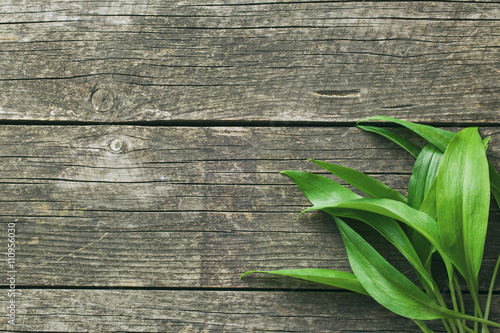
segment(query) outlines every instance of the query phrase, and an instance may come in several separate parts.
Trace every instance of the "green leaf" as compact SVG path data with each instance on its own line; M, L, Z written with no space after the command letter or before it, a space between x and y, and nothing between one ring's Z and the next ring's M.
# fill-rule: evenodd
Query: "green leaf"
M379 232L387 239L398 248L401 252L415 268L425 284L426 289L431 288L433 291L436 287L430 272L430 261L432 253L438 250L446 264L451 261L443 251L437 222L425 213L416 210L400 202L388 199L360 198L361 199L348 200L335 202L325 203L311 207L303 211L304 212L315 209L320 209L334 216L354 218L366 222L376 228L387 228ZM409 241L406 236L391 237L389 233L393 234L395 227L391 225L386 226L378 220L363 218L355 215L355 210L365 212L369 212L382 215L390 218L394 220L398 220L406 224L412 228L424 238L421 242L428 241L432 246L418 248L419 253L412 243L407 244ZM398 233L403 231L397 230Z
M489 164L489 174L491 187L491 191L497 203L498 207L500 207L500 175L494 166L490 163Z
M431 263L421 260L421 257L408 237L401 227L394 219L384 216L364 211L358 211L350 209L329 209L327 208L323 210L334 217L344 217L359 220L369 225L377 231L393 245L394 245L415 269L421 278L421 281L427 291L438 291L439 289L432 277L430 271L430 266L425 267ZM429 257L423 257L428 261Z
M312 210L325 210L334 209L333 215L337 209L351 209L371 212L389 217L402 222L406 224L420 233L434 245L441 254L445 260L447 255L442 251L441 239L437 222L428 215L398 201L387 199L363 198L358 199L332 202L319 205L315 205L303 211L302 213Z
M406 150L416 158L420 154L421 149L412 143L396 134L386 129L374 126L360 125L356 126L366 131L372 132L383 136L402 147Z
M500 324L481 318L475 317L450 310L440 306L426 294L392 266L374 249L360 236L339 218L335 218L345 244L351 266L353 271L360 283L371 296L384 307L397 314L416 320L429 320L441 318L458 319L470 320L476 322L500 328ZM372 199L375 200L389 200L387 199Z
M375 198L388 198L406 203L407 199L397 191L391 188L378 180L367 175L359 171L330 163L309 159L314 163L333 174L337 176L361 191Z
M383 116L373 116L360 121L380 120L392 122L403 126L411 130L425 139L431 143L439 149L444 152L447 146L454 136L455 134L449 131L440 129L430 126L426 125L418 124L389 117Z
M426 194L428 193L429 189L437 176L443 153L432 144L428 144L423 148L414 165L412 175L408 187L408 204L415 209L419 209L423 201Z
M438 129L431 126L422 125L384 116L376 116L360 120L359 122L371 120L383 120L393 122L404 126L413 131L437 147L444 152L447 146L455 134L449 131ZM417 157L420 151L419 148L408 141L389 131L379 127L362 125L357 125L359 128L379 134L389 139L404 148L414 156ZM491 190L499 208L500 206L500 176L494 167L490 163L490 176ZM486 150L487 148L491 137L487 137L483 141Z
M334 216L346 217L356 219L366 223L375 229L402 253L427 283L427 286L433 290L437 288L428 270L425 268L407 236L399 224L393 219L380 215L367 212L347 209L331 211L327 209L324 210ZM297 185L314 206L335 201L342 201L354 199L360 199L361 197L330 179L323 176L297 171L285 171L283 173L291 178Z
M436 179L435 179L432 184L427 193L420 207L420 211L425 213L431 217L435 220L437 220L436 196L436 191L437 183Z
M345 244L351 268L361 284L374 299L383 306L395 313L405 317L420 320L431 320L445 317L441 310L441 307L436 303L426 294L385 260L382 256L351 228L341 220L337 218L335 220L338 226Z
M443 153L431 144L427 144L420 153L414 165L408 188L408 202L411 207L423 211L435 219L435 212L430 211L433 207L435 211L435 185L432 189L434 191L429 194L429 191L437 176ZM429 274L431 270L432 256L435 251L435 247L419 233L410 228L408 233L412 244L420 259ZM419 276L419 280L424 284L424 279L427 280L424 276ZM422 206L425 197L428 201ZM434 206L429 206L430 203L434 203Z
M249 271L242 274L240 278L251 273L263 273L279 275L302 279L327 285L348 290L369 296L367 292L359 282L355 275L352 273L341 271L325 269L293 269L289 270L259 271Z
M460 260L455 257L449 257L444 249L438 227L438 223L428 215L422 212L416 210L400 202L388 199L363 198L341 202L325 203L321 205L316 205L305 210L301 214L307 211L315 209L323 210L335 215L337 214L337 209L353 209L371 212L387 216L400 221L404 223L418 232L431 243L434 248L438 251L447 267L453 263L460 271Z
M483 141L483 144L485 148L486 151L488 148L489 143L491 139L491 136L486 137Z
M437 196L437 217L444 248L458 269L469 282L474 282L477 277L482 261L488 221L490 189L488 163L483 143L479 134L477 128L468 128L459 132L450 143L444 154L439 171L436 190Z
M311 173L290 170L281 172L283 174L291 178L308 199L314 204L319 204L324 202L342 200L360 198L358 195L329 178Z
M381 116L376 116L360 120L359 122L371 120L383 120L396 123L406 127L421 136L444 152L447 146L455 134L449 131L439 129L429 126L417 124L389 117ZM419 148L408 141L389 131L379 127L362 125L357 125L359 128L379 134L389 139L404 148L414 156L417 157L420 151ZM490 163L490 176L491 190L498 205L500 208L500 176L494 167ZM482 141L486 149L490 140L489 136Z
M419 233L411 232L409 237L414 247L426 269L430 272L431 265L432 261L432 255L436 252L436 248ZM436 180L434 180L426 195L423 202L420 207L420 211L428 215L435 220L437 219L436 204Z

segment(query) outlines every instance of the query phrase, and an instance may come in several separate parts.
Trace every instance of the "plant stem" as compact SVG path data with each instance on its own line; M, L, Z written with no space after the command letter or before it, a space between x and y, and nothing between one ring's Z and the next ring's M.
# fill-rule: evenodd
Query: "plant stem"
M449 276L449 286L450 292L452 299L453 307L456 312L459 312L456 296L456 292L455 288L454 281L456 277L455 273L452 270ZM460 333L464 333L463 326L464 326L464 322L458 318L457 322Z
M493 291L495 282L499 268L500 264L500 254L499 256L496 263L490 284L487 299L485 310L484 319L488 320ZM486 326L483 326L483 328L482 333L486 333L485 330Z
M500 323L495 322L488 320L486 320L480 317L476 317L451 310L443 308L439 309L443 314L444 315L452 318L459 319L467 320L483 324L484 325L489 325L495 327L500 328Z
M458 299L460 307L460 312L464 314L465 314L465 307L462 292L462 290L458 281L458 278L455 272L454 271L453 278L453 283L455 287L455 291L458 296ZM461 321L461 325L459 325L467 330L469 330L469 329L466 325L465 321Z
M460 306L460 312L465 313L465 307L462 292L460 285L458 281L458 278L455 273L454 278L454 282L457 293Z
M473 299L474 305L474 316L478 318L483 319L483 317L479 302L478 295L478 288L477 279L468 279L467 285ZM474 322L474 331L478 333L478 325L479 321L475 321L477 322ZM482 328L487 332L489 332L487 328L486 327ZM469 283L469 281L473 282L474 283Z
M466 331L466 332L470 333L474 333L474 331L466 326L464 326L464 328Z
M438 291L438 287L436 283L434 288L431 291L431 288L425 288L427 293L435 299L442 307L447 308L446 302L444 300L442 294ZM457 331L454 321L449 319L441 318L443 325L448 333L456 333Z
M422 331L422 332L427 333L434 333L434 331L433 331L427 327L427 326L423 321L414 319L413 321L417 324Z
M442 319L442 322L445 328L448 333L452 333L451 328L450 330L450 325L449 325L447 320L446 319ZM454 322L453 321L449 320L450 324ZM456 329L454 329L453 332L456 332Z

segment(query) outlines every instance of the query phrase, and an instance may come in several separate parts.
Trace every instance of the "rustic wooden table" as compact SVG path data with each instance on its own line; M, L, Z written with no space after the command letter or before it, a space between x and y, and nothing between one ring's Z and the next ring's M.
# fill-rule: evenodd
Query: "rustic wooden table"
M481 126L481 133L493 135L489 155L499 157L500 7L499 1L266 1L260 0L22 1L0 1L0 209L2 232L0 323L1 332L252 332L419 332L411 320L394 315L366 297L296 280L254 274L239 281L239 275L249 269L322 268L349 269L341 238L330 219L318 212L295 216L310 204L280 171L288 169L321 172L308 158L330 161L369 173L405 193L414 159L390 142L354 127L355 121L378 114L454 128L473 124ZM499 209L493 208L481 288L483 294L500 248ZM7 234L15 228L15 260L7 261ZM15 298L15 325L7 324L10 300ZM500 318L498 294L491 315ZM397 267L406 267L401 257L391 257ZM11 282L16 294L10 298Z

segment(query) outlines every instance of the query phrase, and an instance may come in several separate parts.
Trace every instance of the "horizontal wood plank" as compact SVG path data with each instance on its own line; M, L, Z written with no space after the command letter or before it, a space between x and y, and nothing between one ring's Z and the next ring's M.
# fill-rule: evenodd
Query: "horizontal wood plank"
M340 237L328 217L320 213L308 213L297 220L295 216L309 204L293 183L278 172L287 168L322 173L321 169L305 159L312 157L355 168L367 172L405 193L414 158L382 138L355 128L270 128L86 126L1 126L0 130L1 162L0 196L2 229L6 232L8 222L16 223L18 246L16 258L20 284L26 286L69 286L257 288L319 288L296 280L254 276L239 280L239 275L247 270L318 267L348 270L349 266ZM499 228L490 228L481 288L485 290L500 246ZM405 262L366 228L360 228L379 250L403 271L408 271ZM495 128L484 128L481 134L493 136L490 146L492 159L499 156L496 143L499 138ZM494 226L499 216L495 211L491 217Z
M365 296L333 292L281 292L277 291L259 292L213 291L121 290L30 290L17 290L16 327L5 325L6 330L29 332L216 332L348 332L352 333L369 332L420 332L419 328L410 320L391 313ZM499 320L500 309L498 303L493 303L490 319ZM0 314L6 319L7 303L4 298L0 298ZM438 332L445 332L440 326L439 322L433 321L428 324Z
M492 123L498 121L499 30L500 9L497 1L401 1L301 1L285 2L263 1L203 1L152 1L142 2L122 0L113 2L63 1L58 2L34 1L27 3L4 1L0 4L0 120L46 120L103 122L248 120L270 122L308 121L329 122L352 122L376 114L384 114L412 120L455 123L473 122Z

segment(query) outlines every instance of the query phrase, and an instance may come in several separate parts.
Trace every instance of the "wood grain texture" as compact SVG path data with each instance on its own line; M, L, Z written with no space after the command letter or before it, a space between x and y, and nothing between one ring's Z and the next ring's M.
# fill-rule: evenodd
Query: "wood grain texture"
M214 0L20 1L0 1L0 125L0 192L0 234L7 234L8 223L16 223L16 327L6 325L7 297L0 297L0 332L395 332L419 332L410 320L393 315L366 297L294 279L254 274L238 280L245 270L317 267L350 270L340 236L327 215L317 212L295 216L310 204L290 180L278 172L289 169L325 173L305 159L313 158L360 169L405 194L414 159L386 140L349 126L355 121L377 114L442 125L483 124L482 136L492 135L489 155L499 168L498 100L500 64L500 1L348 1ZM499 210L493 205L480 287L482 303L500 246ZM407 262L366 226L349 222L401 271L414 280ZM7 256L0 256L0 287L8 294ZM498 296L493 300L491 319L500 320ZM331 125L348 127L296 127L296 125ZM436 270L436 279L444 285L447 279Z
M382 308L372 300L364 296L345 293L323 292L289 292L269 291L265 292L203 291L134 290L43 290L31 289L18 291L18 300L20 304L18 311L19 319L16 331L29 332L347 332L351 333L372 332L419 332L418 327L410 320L396 315ZM500 312L499 304L495 302L492 306L491 318L498 320ZM0 312L4 318L6 304L5 299L0 299ZM429 324L437 332L446 332L434 321Z
M352 122L373 114L382 114L420 121L458 123L471 122L492 123L498 121L500 7L498 1L358 1L204 1L202 6L199 1L70 1L50 2L37 0L29 2L3 1L0 5L0 120L56 120L106 122L149 121L245 121L284 122L295 121Z
M319 288L296 280L255 276L239 281L239 274L251 269L322 268L349 269L341 240L330 219L320 213L305 214L298 221L295 216L309 204L293 183L278 171L288 169L323 172L305 159L312 157L355 168L368 173L405 193L414 158L382 138L355 128L328 128L296 127L272 128L87 126L2 126L0 130L1 162L0 197L2 222L6 232L7 222L16 222L19 244L17 253L20 284L27 286L75 286L251 288ZM500 231L492 226L489 236L482 288L486 288L496 255L500 250ZM405 261L397 255L369 230L360 229L400 270L407 271ZM497 165L499 135L494 128L483 128L482 135L492 135L490 154ZM500 218L495 210L492 216L492 224Z

